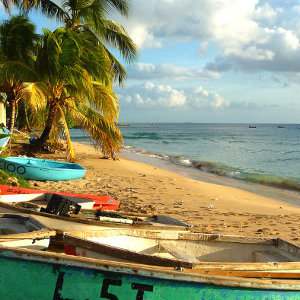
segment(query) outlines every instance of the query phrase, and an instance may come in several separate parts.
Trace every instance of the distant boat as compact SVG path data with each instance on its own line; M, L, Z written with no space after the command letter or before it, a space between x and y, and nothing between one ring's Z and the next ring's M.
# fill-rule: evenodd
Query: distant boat
M26 157L9 157L3 158L3 156L0 160L0 168L5 171L18 175L26 179L31 180L39 180L44 181L48 180L55 181L66 180L79 179L83 177L86 171L84 168L77 164L59 161L50 160L34 158Z
M116 126L131 126L127 123L116 123Z
M279 125L279 126L276 127L278 128L285 128L285 126L283 126Z
M251 126L250 124L249 128L256 128L256 126Z

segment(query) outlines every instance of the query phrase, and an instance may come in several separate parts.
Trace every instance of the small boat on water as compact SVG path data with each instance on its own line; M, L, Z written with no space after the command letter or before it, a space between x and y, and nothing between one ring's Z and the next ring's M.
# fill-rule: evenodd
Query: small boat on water
M250 237L231 236L172 231L166 232L119 228L103 231L68 232L63 235L66 254L125 262L132 262L153 265L180 268L204 269L212 272L217 270L236 271L258 271L279 269L284 270L284 268L298 272L298 276L300 279L300 247L280 239L273 239ZM271 263L276 261L276 265Z
M24 157L2 157L0 160L0 168L5 171L18 175L24 178L29 180L52 181L57 181L79 179L83 177L86 171L83 167L77 164L59 161L50 160L34 158Z
M108 195L99 195L83 194L69 193L53 191L41 190L27 188L17 187L5 185L0 185L0 195L19 195L30 194L33 196L28 196L28 198L34 200L33 194L37 194L37 200L40 196L42 199L44 194L55 194L77 198L80 198L94 201L93 209L108 210L116 210L119 206L119 202L112 197ZM26 196L23 197L26 199Z
M55 235L57 233L49 228L48 228L33 217L27 217L15 214L0 214L0 245L3 246L16 247L20 247L38 250L45 250L48 248L50 241L50 237Z
M246 299L259 300L263 299L292 300L299 299L300 285L299 280L287 279L245 278L229 276L207 275L187 270L176 270L168 268L157 267L95 259L18 248L0 247L0 299L23 299L100 299L153 299L168 300L187 299Z

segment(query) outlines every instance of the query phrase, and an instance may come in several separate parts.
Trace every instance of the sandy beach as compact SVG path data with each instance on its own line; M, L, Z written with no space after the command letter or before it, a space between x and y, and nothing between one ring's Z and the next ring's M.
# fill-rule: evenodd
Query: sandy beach
M194 232L242 235L250 236L279 237L300 245L300 208L287 203L236 188L198 181L183 176L154 166L138 162L119 156L120 160L103 159L100 153L91 146L83 144L74 143L78 163L87 169L86 174L83 179L63 182L47 182L31 181L32 186L39 189L43 189L79 193L100 194L107 194L112 196L120 202L119 210L124 211L166 215L175 217L193 226ZM65 153L59 152L54 155L42 155L46 158L61 160L65 160Z

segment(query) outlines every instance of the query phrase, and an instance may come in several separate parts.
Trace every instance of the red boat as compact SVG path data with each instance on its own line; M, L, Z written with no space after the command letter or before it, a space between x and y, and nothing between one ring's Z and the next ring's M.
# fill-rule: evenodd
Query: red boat
M91 200L95 202L93 209L100 210L117 210L118 206L119 206L119 202L112 197L107 195L100 195L82 194L68 193L60 192L56 192L43 190L39 190L27 188L17 187L4 185L0 185L0 194L4 195L17 194L41 194L45 193L56 194L66 196Z

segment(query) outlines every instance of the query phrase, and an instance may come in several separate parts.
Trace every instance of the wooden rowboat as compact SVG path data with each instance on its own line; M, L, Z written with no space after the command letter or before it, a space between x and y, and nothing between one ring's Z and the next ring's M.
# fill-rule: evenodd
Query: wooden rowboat
M48 248L50 241L50 236L54 236L56 232L48 228L44 225L35 219L31 217L25 217L20 215L12 214L0 214L0 245L4 246L8 246L21 247L38 250L45 250Z
M39 200L36 201L33 201L21 203L10 203L0 202L0 213L19 213L27 215L31 215L47 226L59 232L87 231L92 230L107 230L107 228L112 228L116 227L123 228L133 228L153 230L168 230L187 231L191 229L185 224L164 216L144 216L140 218L136 215L130 216L124 213L124 218L120 219L114 218L103 218L95 214L96 211L89 210L81 212L77 215L72 214L68 216L62 216L39 211L44 205L40 205ZM129 219L129 223L125 221ZM36 202L36 204L32 203Z
M280 239L253 238L247 237L231 236L172 231L155 231L132 229L124 229L119 228L104 231L74 232L65 233L63 238L65 246L66 254L125 262L132 262L145 264L178 268L184 268L201 269L213 272L217 270L230 271L269 271L294 272L298 273L297 278L300 278L300 247Z
M31 180L35 180L46 181L48 180L53 181L70 180L75 179L79 179L83 177L86 171L83 167L77 164L59 161L50 160L34 158L24 157L2 157L0 160L0 168L5 171L18 175L26 179Z
M0 247L0 299L70 299L74 300L81 299L149 299L155 300L200 299L250 299L254 300L269 299L284 300L299 299L300 291L300 280L243 278L228 276L222 276L193 273L186 270L171 270L163 268L116 262L87 258L23 249Z
M84 194L68 193L52 191L43 190L39 190L27 188L17 187L5 185L0 185L0 194L3 195L12 195L37 194L36 197L40 197L39 196L43 197L44 194L55 194L72 197L85 199L94 201L95 202L93 208L93 209L108 210L114 210L118 209L119 205L119 202L112 197L107 195L98 195Z

